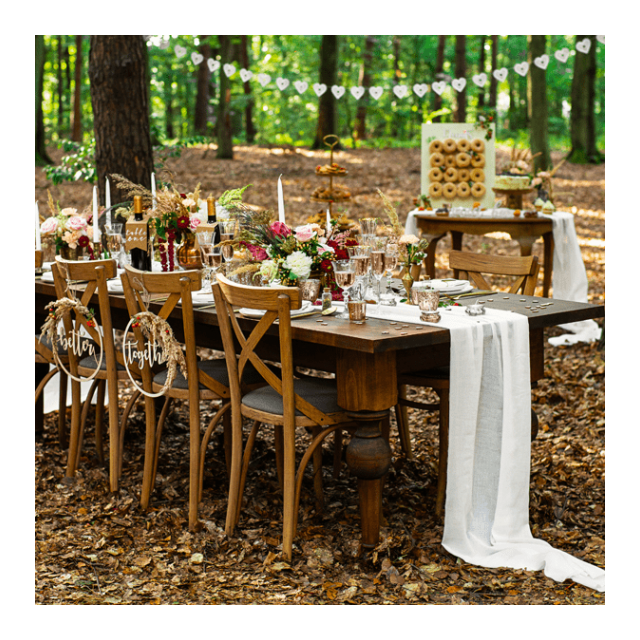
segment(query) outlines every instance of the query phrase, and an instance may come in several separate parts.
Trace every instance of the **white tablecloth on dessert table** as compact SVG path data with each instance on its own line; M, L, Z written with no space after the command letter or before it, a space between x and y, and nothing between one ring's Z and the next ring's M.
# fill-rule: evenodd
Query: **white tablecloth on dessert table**
M552 220L554 244L552 284L554 298L569 301L587 303L588 281L576 233L573 213L557 211L551 215L538 214ZM578 342L592 342L600 338L601 329L593 319L558 326L572 333L548 339L554 345L570 344ZM466 209L461 211L454 208L449 217L509 218L513 216L512 210L503 208L489 209L483 211ZM405 233L419 236L420 232L416 220L416 214L435 216L435 213L415 209L409 212L405 226Z
M518 313L487 308L484 315L473 317L466 314L463 307L450 307L441 311L441 322L435 326L449 329L451 336L449 445L443 546L453 554L470 563L492 568L501 567L542 571L556 581L572 580L599 591L605 590L604 570L554 548L546 542L532 536L529 525L529 509L531 402L528 318ZM407 305L389 307L368 305L366 316L421 324L418 308Z

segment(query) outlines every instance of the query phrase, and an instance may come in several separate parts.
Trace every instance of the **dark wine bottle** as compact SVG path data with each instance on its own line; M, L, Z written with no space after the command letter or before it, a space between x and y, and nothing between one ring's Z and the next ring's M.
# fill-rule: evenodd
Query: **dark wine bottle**
M144 271L151 271L151 255L148 249L148 225L145 231L142 232L146 249L138 248L132 248L130 252L131 258L131 264L133 268ZM140 196L134 196L134 218L135 222L143 222L142 202Z
M208 226L212 227L213 232L212 239L212 244L217 245L220 241L220 232L219 228L217 224L217 219L216 215L215 208L214 198L210 196L207 199L208 214L207 223Z

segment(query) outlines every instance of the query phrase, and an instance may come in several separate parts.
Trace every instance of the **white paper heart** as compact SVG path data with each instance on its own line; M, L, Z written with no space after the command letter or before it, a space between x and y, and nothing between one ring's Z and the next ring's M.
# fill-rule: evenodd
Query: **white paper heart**
M563 63L566 63L569 57L570 53L569 49L568 48L564 48L559 50L558 50L554 53L554 57L558 60Z
M604 45L605 43L605 35L596 35L596 40L600 43Z
M210 57L207 61L208 66L211 73L214 73L220 66L220 62L211 58Z
M191 57L192 61L195 65L199 65L204 59L204 56L199 53L195 52L191 54Z
M364 95L365 91L364 87L360 86L355 86L357 87L351 87L350 92L354 98L358 100Z
M404 98L407 94L407 90L408 90L406 85L396 85L393 89L394 94L400 99Z
M431 85L434 92L435 92L439 95L442 95L446 87L446 83L443 81L438 81L440 82L435 82Z
M258 82L262 85L260 86L264 87L269 83L271 79L270 75L262 73L257 76Z
M428 85L424 83L418 83L413 86L413 89L414 93L420 97L422 97L427 93L428 89Z
M291 82L287 79L280 77L279 76L276 80L276 84L278 88L282 91L288 87L290 83Z
M451 83L453 87L456 91L461 92L465 87L467 82L465 78L455 78Z
M508 74L508 69L503 67L503 68L493 71L493 75L496 79L500 81L504 81L506 78Z
M187 52L186 48L179 45L175 45L177 46L174 49L175 55L179 58L183 57Z
M543 55L535 58L534 61L534 65L541 69L545 70L547 68L549 61L549 57L547 54L543 54Z
M487 77L486 73L481 73L473 76L472 79L474 83L475 84L479 87L483 87L486 83L488 78Z
M588 38L583 39L583 40L576 43L576 49L580 52L586 54L588 53L591 47L591 40Z
M374 86L369 89L369 92L371 96L377 100L380 98L383 92L383 88L379 86Z
M344 94L346 89L342 86L334 85L330 88L332 93L336 99L340 99Z
M229 63L225 63L227 64L223 65L223 70L226 76L230 77L234 74L236 70L235 66Z
M327 90L327 85L323 83L316 83L312 86L314 91L318 97L322 96Z
M169 44L169 39L163 39L158 45L160 49L165 50L168 48Z
M253 72L249 70L245 69L241 69L240 72L240 76L243 82L247 82L249 80L253 77Z
M293 83L295 88L298 92L300 94L304 93L307 89L308 88L308 84L307 82L298 80Z
M525 77L527 73L529 68L529 64L527 62L524 62L517 64L514 66L514 70L520 75Z

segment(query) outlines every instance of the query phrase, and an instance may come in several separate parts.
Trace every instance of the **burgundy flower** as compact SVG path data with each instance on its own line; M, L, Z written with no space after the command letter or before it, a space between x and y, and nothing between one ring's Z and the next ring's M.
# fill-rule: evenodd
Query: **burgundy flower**
M178 229L189 229L190 227L190 220L189 216L183 215L182 215L177 218L177 225Z
M89 246L89 241L90 243L88 236L82 235L84 236L80 236L77 242L78 246L82 247L86 247Z
M270 224L270 228L273 233L278 236L285 237L292 235L292 230L284 223L277 221L275 221Z

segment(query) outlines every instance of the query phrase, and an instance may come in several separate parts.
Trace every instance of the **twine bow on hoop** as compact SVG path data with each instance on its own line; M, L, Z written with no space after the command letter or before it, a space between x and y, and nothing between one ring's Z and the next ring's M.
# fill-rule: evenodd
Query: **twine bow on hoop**
M141 350L133 342L125 341L123 347L124 364L131 381L140 392L149 397L160 397L171 387L176 376L178 367L183 375L187 380L187 370L185 357L181 347L176 339L172 329L166 320L160 316L148 310L150 295L140 278L134 278L134 282L140 286L143 310L131 318L124 332L126 337L130 329L139 329L148 343L146 348ZM139 364L139 368L143 368L144 360L148 360L150 367L155 362L162 363L167 362L167 375L165 383L159 392L151 393L141 388L130 372L129 364L137 360Z

